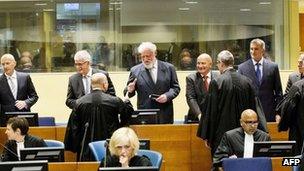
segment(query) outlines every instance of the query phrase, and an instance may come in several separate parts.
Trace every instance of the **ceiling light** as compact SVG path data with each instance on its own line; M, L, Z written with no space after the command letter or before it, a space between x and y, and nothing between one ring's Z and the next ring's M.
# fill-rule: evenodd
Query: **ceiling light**
M121 2L111 2L108 4L113 5L121 5L123 3Z
M199 2L195 1L185 1L186 4L197 4Z
M272 3L270 2L259 2L260 5L270 5Z
M37 3L34 5L39 6L44 6L48 4L46 3Z
M55 10L53 9L43 9L43 11L48 12L53 12Z
M247 8L243 8L239 10L242 12L248 12L252 10L248 8Z
M181 11L188 11L190 9L187 7L186 7L177 8Z

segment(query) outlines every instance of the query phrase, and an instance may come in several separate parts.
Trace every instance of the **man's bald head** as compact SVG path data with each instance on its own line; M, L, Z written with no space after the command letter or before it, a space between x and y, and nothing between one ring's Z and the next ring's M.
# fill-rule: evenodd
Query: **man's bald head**
M197 71L201 74L205 76L209 73L212 66L212 58L206 53L204 53L200 55L197 58L197 64L196 62Z
M108 81L106 75L102 73L96 73L92 75L91 82L92 88L93 90L98 89L100 89L105 92L106 90L107 92L108 86Z
M240 122L242 127L245 133L246 132L248 134L255 134L253 133L257 130L258 122L258 117L255 111L251 110L252 109L247 109L242 112Z

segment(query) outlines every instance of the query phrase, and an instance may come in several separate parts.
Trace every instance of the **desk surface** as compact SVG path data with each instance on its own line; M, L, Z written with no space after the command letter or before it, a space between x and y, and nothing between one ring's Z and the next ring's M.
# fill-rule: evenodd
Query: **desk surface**
M139 138L143 138L150 139L150 148L153 150L158 151L162 153L166 163L165 170L181 170L185 171L190 170L210 170L211 165L211 161L210 150L206 148L203 141L197 137L196 138L196 133L198 125L196 124L187 124L173 125L167 124L169 125L135 125L131 126L135 131L138 134ZM66 128L63 126L58 126L54 127L31 127L29 133L40 137L46 139L53 139L63 141L65 133ZM287 140L288 136L288 132L277 132L277 123L268 123L269 134L273 140ZM72 162L76 161L76 154L69 152L65 152L65 157L66 161ZM68 167L69 162L57 164L70 169L75 166ZM6 136L0 136L0 143L5 143L6 139ZM5 135L4 133L6 128L1 127L0 130L0 135ZM54 166L49 167L62 167L61 166ZM2 151L2 146L0 148Z

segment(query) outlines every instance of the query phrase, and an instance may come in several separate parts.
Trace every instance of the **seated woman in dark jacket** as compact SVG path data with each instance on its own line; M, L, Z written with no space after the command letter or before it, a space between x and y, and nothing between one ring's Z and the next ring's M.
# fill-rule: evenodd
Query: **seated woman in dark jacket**
M138 138L136 134L132 129L127 127L123 127L115 131L112 136L110 140L109 147L110 155L109 155L101 162L100 167L124 167L145 166L152 166L151 161L145 156L140 156L136 155L137 152L139 148L139 142Z

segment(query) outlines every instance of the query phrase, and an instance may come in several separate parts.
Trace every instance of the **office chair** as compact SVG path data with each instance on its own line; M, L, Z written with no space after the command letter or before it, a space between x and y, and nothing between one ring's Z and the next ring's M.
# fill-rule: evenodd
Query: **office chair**
M56 140L44 140L47 145L47 147L63 147L64 148L65 147L63 142Z
M243 170L250 171L272 171L272 163L271 158L267 157L258 157L254 158L229 158L223 159L223 169L226 171L245 171Z
M88 144L90 149L91 150L96 161L100 161L105 157L106 153L106 149L105 144L106 140L101 140L103 141L98 141L92 142Z
M149 158L152 164L152 166L155 166L159 168L159 169L161 168L162 160L163 159L162 154L156 151L150 150L142 150L140 149L137 154L141 156L145 155L146 156Z

